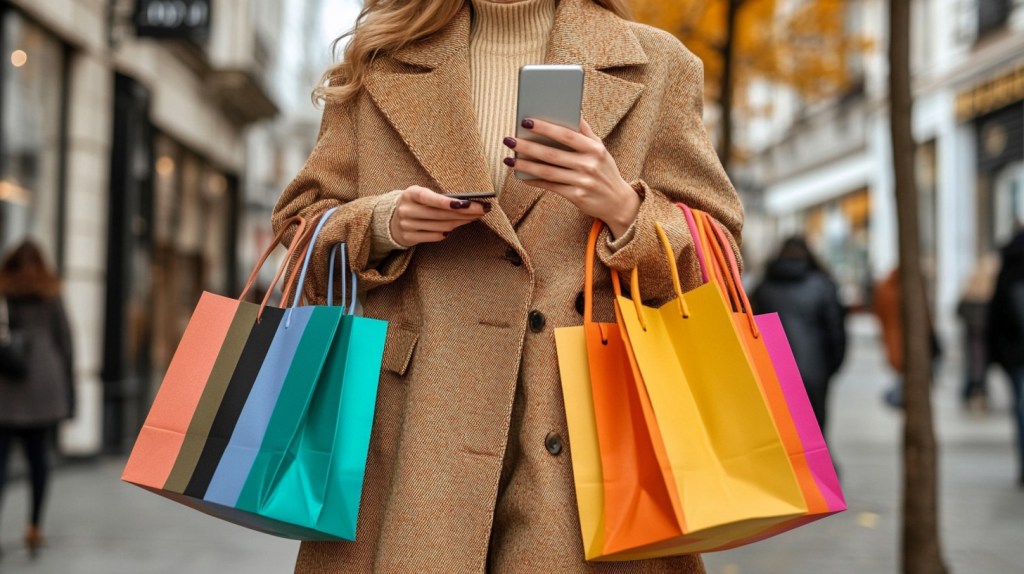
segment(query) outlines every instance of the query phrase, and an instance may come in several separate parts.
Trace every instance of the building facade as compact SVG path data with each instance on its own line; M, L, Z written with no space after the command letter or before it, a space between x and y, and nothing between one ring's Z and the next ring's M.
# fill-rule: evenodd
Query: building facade
M1024 109L1024 2L1017 0L914 0L912 15L912 64L915 102L913 128L918 145L916 161L923 264L930 299L939 327L948 335L955 327L955 308L966 279L977 265L993 256L1024 221L1024 130L1021 123ZM757 154L749 168L763 188L764 215L762 245L773 245L791 233L804 233L837 276L845 302L854 308L871 306L872 285L898 265L896 219L887 100L888 68L886 58L887 2L864 0L850 4L849 22L872 38L874 47L855 62L855 90L828 102L808 106L782 88L761 85L755 96L775 101L773 116L750 122L744 137ZM755 268L772 254L767 249L752 255Z
M124 450L132 441L201 291L232 293L238 291L247 229L268 223L263 212L255 225L248 222L246 206L251 203L251 134L281 114L282 55L303 50L284 42L323 45L319 36L305 36L285 29L293 10L312 23L306 4L318 8L320 1L248 0L7 0L0 3L0 40L3 46L0 81L0 251L5 252L28 237L40 243L60 271L74 333L79 404L76 417L62 428L61 443L67 453L81 455ZM307 122L306 139L316 137Z

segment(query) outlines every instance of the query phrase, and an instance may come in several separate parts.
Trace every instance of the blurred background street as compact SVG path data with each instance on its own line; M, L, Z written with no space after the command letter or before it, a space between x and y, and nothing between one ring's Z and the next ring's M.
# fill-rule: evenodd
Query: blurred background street
M16 448L0 515L0 572L290 572L297 544L234 528L120 482L117 478L200 293L237 294L271 234L268 222L277 197L302 165L315 143L320 112L310 101L310 91L332 59L329 43L351 27L362 3L356 0L0 0L0 257L27 240L36 242L61 279L74 347L75 414L60 426L46 525L49 547L31 561L21 544L27 505L27 468ZM881 0L632 0L636 18L675 33L705 62L705 121L745 205L744 279L751 291L769 278L785 238L799 237L835 284L850 343L842 369L832 382L828 436L846 491L850 511L775 539L706 558L711 574L897 572L900 530L901 412L882 401L897 381L876 313L899 257L889 109L888 2ZM911 0L912 123L922 278L937 350L934 420L940 452L940 523L946 560L953 572L1017 572L1024 534L1024 492L1015 455L1009 384L996 366L967 374L976 352L964 343L973 304L985 318L1003 248L1024 228L1024 0ZM257 291L267 288L273 264L257 280Z

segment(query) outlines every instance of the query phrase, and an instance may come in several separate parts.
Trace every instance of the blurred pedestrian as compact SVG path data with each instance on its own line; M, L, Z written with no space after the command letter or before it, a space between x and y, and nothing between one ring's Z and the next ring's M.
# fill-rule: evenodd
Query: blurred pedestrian
M839 299L837 286L812 252L803 237L793 236L784 241L777 256L768 266L764 280L753 292L751 302L758 313L777 312L787 334L813 409L820 427L824 434L827 418L827 401L830 382L843 363L846 347L845 312Z
M1019 470L1018 484L1024 488L1024 231L1020 231L1002 250L1002 262L989 312L989 341L992 360L1005 369L1009 376L1012 388L1013 412L1017 435Z
M874 287L874 312L880 323L882 338L888 362L899 378L885 394L883 398L888 405L894 408L902 408L902 380L904 365L904 355L902 301L899 266ZM930 311L927 317L927 322L933 362L941 356L941 347L934 329Z
M963 324L963 337L964 377L961 395L963 406L969 410L976 412L984 412L988 410L988 398L986 378L990 361L989 356L987 326L990 300L993 294L999 261L991 257L986 257L979 260L968 280L957 307L957 314Z
M60 296L61 285L58 277L47 265L39 247L34 242L25 242L15 249L0 266L0 309L1 321L7 320L1 327L25 339L23 369L13 369L8 363L0 367L0 503L7 476L8 455L13 443L19 443L28 461L32 491L31 515L24 539L30 553L34 555L43 544L42 518L49 471L49 453L57 423L72 416L74 409L72 344L68 322Z

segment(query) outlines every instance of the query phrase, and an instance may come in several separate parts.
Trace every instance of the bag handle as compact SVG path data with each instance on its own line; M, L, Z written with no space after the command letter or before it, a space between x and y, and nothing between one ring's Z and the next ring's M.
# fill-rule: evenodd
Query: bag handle
M309 236L305 252L302 256L301 271L296 285L292 309L298 305L304 290L304 286L308 271L308 267L320 233L333 214L340 208L333 207L322 214L319 219L315 227ZM285 327L290 327L291 309L286 316ZM333 270L333 257L330 262Z
M743 312L742 302L733 283L726 275L724 270L728 268L725 258L717 248L717 239L712 235L707 222L706 213L698 211L695 215L695 220L702 242L707 246L711 256L709 260L711 272L724 297L728 299L730 306L734 312Z
M586 249L585 274L584 297L584 325L594 324L593 317L594 264L596 257L596 243L605 224L600 220L595 218L589 234ZM608 337L605 325L598 323L602 344L608 345ZM611 270L613 282L617 287L618 274L615 270Z
M655 228L660 241L664 249L669 264L673 286L677 299L677 303L681 317L687 319L691 316L681 287L675 255L671 244L663 228L659 222L655 222ZM631 273L631 294L642 329L646 331L647 327L642 310L643 305L640 292L638 268L634 267Z
M700 268L703 282L707 283L709 280L705 258L705 254L700 240L697 227L694 218L692 210L686 205L681 203L674 204L682 211L686 219L690 231L694 241L694 245L697 258Z
M743 285L736 258L731 246L724 232L708 214L701 212L700 216L706 227L710 239L709 243L723 267L729 273L723 273L732 290L736 293L740 303L742 312L747 316L752 335L756 339L760 337L760 332L748 297Z
M351 280L351 301L346 314L355 315L356 311L358 277L355 271L348 266L347 253L347 247L345 241L332 246L329 257L329 272L328 277L327 306L333 306L334 282L336 259L340 253L340 262L342 270L342 305L344 305L347 299L346 293L347 283L345 279L346 271L350 272Z
M242 292L238 299L243 300L252 288L261 269L271 254L282 241L286 232L292 225L296 225L296 230L287 252L285 259L279 267L261 303L257 318L258 322L273 292L274 288L285 272L288 262L302 242L306 227L306 220L300 216L293 216L284 223L271 243L266 249L252 271ZM282 297L281 304L285 303Z
M728 298L735 310L741 309L741 303L732 288L726 282L719 267L713 265L714 261L709 262L706 245L710 246L713 241L707 234L704 228L700 223L701 219L694 214L703 212L697 211L682 203L674 204L684 213L693 241L704 284L714 279L719 286L724 296Z
M306 259L307 248L312 237L312 228L317 226L323 214L315 217L307 222L307 227L310 227L309 232L303 235L302 242L299 246L296 259L293 265L287 281L282 292L282 307L291 297L292 291L295 287L300 272ZM304 295L298 303L302 304L304 300Z

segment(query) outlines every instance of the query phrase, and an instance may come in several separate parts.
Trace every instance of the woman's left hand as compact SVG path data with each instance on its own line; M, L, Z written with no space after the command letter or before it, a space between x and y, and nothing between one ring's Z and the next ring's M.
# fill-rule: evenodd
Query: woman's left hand
M545 121L526 119L522 125L532 132L566 146L571 152L523 139L504 138L504 144L518 153L518 158L509 157L504 160L509 167L538 178L523 180L525 184L557 193L572 203L583 213L606 222L615 237L621 237L635 220L640 207L641 199L631 186L622 177L613 158L585 120L581 120L580 133Z

